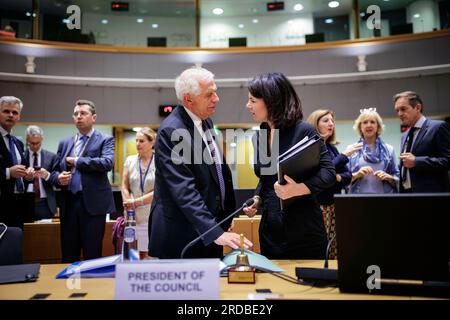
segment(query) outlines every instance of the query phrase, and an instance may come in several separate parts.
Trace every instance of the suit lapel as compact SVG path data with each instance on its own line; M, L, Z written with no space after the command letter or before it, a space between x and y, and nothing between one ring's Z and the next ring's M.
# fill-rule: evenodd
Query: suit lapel
M194 129L196 132L195 134L201 137L201 134L195 126L193 121L184 108L181 106L176 108L176 110L179 109L179 113L181 118L185 124L192 138L192 151L196 153L196 149L194 145ZM208 151L204 152L204 150L208 150L205 143L202 138L202 149L201 147L202 154L202 162L203 160L203 156L206 154L212 164L205 164L208 168L213 179L219 187L218 177L216 172L214 163ZM211 126L212 122L209 118L208 121L208 125Z
M428 126L429 122L427 118L423 124L421 129L420 130L415 140L414 138L413 144L411 148L411 153L415 154L414 153L415 149L416 146L420 145L421 140L422 140L426 133L428 129Z
M92 135L88 140L85 147L80 156L85 156L86 153L93 144L94 146L97 140L99 135L97 131L95 129Z

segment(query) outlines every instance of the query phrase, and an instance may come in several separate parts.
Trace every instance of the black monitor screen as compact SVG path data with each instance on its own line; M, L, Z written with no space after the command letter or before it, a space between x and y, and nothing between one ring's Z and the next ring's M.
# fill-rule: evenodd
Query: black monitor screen
M367 285L367 280L373 271L368 271L368 267L373 266L379 267L380 279L419 280L411 283L417 283L424 281L449 282L450 238L450 192L440 194L401 194L379 195L336 195L335 199L339 286L341 291L348 292L365 292L370 291Z

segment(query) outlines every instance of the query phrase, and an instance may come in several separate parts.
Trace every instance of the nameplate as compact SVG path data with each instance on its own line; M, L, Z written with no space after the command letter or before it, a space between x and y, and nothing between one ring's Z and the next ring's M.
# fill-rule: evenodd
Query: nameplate
M160 260L153 260L133 261L116 264L115 285L115 299L122 300L188 300L204 299L215 300L220 298L220 279L219 275L220 267L220 259L162 259Z

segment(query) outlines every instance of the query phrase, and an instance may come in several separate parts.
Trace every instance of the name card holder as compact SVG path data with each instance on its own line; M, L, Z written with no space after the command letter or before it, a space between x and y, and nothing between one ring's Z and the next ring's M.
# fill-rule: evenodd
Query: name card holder
M117 264L116 268L115 285L115 299L120 300L214 300L220 299L220 259L162 259L160 260L149 260L131 261Z

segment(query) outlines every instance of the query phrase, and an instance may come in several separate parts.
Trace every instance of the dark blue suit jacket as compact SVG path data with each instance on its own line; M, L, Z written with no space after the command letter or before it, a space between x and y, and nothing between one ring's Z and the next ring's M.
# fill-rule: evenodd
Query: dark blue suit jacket
M195 156L198 162L202 160L203 151L206 147L192 120L183 107L179 105L161 125L158 131L155 147L155 167L156 175L155 179L154 196L149 219L149 255L161 258L179 258L182 250L188 243L214 225L235 209L235 201L230 168L226 164L222 164L222 171L225 182L226 192L224 204L225 208L221 208L220 190L214 165L202 162L198 164L194 164ZM222 247L214 244L215 240L226 231L231 223L231 219L216 228L186 252L186 257L220 257L222 253ZM176 165L172 160L172 149L176 155L180 153L175 150L182 145L186 147L181 157L174 157L181 162ZM172 133L177 129L182 131L183 136L171 142ZM194 146L193 139L202 142ZM212 127L212 121L208 120L210 127Z
M16 181L16 179L11 177L7 181L6 176L6 169L12 167L13 165L10 154L2 136L0 134L0 195L3 195L4 197L8 197L13 195ZM21 141L14 137L14 140L16 147L21 155L22 160L22 164L26 165L24 157L24 146Z
M410 174L411 184L413 192L446 192L450 191L449 175L448 172L450 168L450 126L446 122L437 120L431 120L427 119L424 123L416 138L414 139L411 152L416 157L415 162L415 167L409 170ZM408 132L407 130L402 136L401 145L403 151L405 148L405 142Z
M112 190L107 176L108 172L112 170L114 165L114 139L112 136L103 134L95 129L83 152L77 161L76 168L81 174L81 182L83 190L83 198L86 209L90 215L104 215L115 212L114 200ZM57 169L52 173L51 178L52 182L57 185L57 178L60 172L68 170L66 163L66 157L70 156L74 146L74 137L72 136L60 142L57 153L60 161ZM65 209L65 192L71 192L67 190L67 186L61 187L63 193L61 209L61 215L64 215Z

